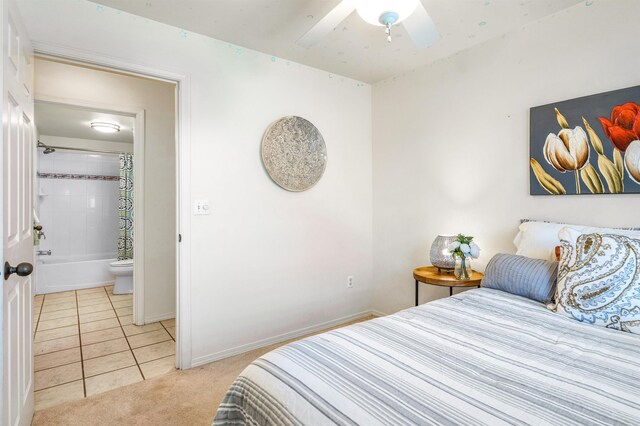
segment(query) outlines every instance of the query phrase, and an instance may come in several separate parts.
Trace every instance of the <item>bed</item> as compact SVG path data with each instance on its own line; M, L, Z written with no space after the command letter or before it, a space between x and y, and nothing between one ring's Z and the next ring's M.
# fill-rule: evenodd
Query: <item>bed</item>
M640 425L640 336L578 322L550 311L541 303L497 290L482 288L402 311L396 314L353 325L288 344L261 357L248 366L230 387L215 416L213 425L324 425L328 424L361 425L444 425L556 424L561 425Z

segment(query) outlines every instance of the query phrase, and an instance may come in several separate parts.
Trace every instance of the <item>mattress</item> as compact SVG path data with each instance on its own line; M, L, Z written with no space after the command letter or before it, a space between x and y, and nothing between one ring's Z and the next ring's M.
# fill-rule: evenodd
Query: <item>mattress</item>
M540 303L500 291L482 288L402 311L396 314L353 325L291 343L262 356L247 367L233 383L216 413L213 425L448 425L547 425L640 425L640 336L582 323L551 312Z

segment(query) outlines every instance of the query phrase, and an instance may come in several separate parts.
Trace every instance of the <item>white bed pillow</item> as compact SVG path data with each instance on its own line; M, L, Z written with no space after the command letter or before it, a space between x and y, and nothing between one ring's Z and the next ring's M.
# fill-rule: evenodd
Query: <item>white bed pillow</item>
M634 228L625 229L615 228L607 228L537 221L523 221L519 227L519 231L513 242L517 249L516 254L528 257L553 261L556 260L555 248L560 245L560 239L558 235L561 229L565 227L569 227L582 233L614 234L631 236L636 238L640 233L640 229Z
M585 233L566 226L558 233L561 240L561 257L558 269L558 276L555 311L578 321L609 328L639 334L640 328L640 232L625 231L623 236L620 231L614 234L602 233Z
M551 223L547 222L528 221L520 224L519 231L514 240L514 244L517 248L516 255L524 256L537 259L550 260L555 260L555 247L559 245L558 233L566 224Z

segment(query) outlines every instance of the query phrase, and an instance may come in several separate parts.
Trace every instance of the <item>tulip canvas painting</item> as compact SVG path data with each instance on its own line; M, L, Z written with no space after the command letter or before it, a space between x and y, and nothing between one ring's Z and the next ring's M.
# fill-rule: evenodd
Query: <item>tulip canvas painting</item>
M640 86L629 88L574 99L531 108L530 113L530 195L563 195L640 193Z

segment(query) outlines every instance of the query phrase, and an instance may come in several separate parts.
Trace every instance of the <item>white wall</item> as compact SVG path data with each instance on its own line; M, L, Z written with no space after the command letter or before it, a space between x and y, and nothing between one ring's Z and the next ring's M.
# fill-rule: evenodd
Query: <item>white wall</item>
M637 85L640 57L636 54L637 18L640 14L640 1L622 0L614 2L601 1L585 2L507 35L424 68L377 83L373 90L374 177L374 275L376 279L375 308L390 313L413 305L414 292L411 269L428 263L428 249L439 232L461 232L474 235L484 252L476 265L481 268L495 252L514 252L512 241L521 217L598 225L639 226L640 195L567 196L563 197L529 196L529 107ZM422 301L447 295L449 290L422 286Z
M175 252L176 225L175 218L175 84L86 68L38 58L35 63L35 99L82 105L89 104L102 109L119 111L120 107L131 111L145 110L144 223L144 259L134 259L134 268L144 268L144 320L148 322L174 317L175 311L175 273L176 269ZM55 144L56 140L45 137L42 142ZM136 175L136 161L134 157L134 179ZM95 140L86 146L96 147ZM57 152L49 155L55 158Z
M191 281L192 355L198 363L235 351L255 342L370 310L372 287L371 86L195 34L83 1L22 1L22 12L33 40L54 43L188 76L190 86L191 169L182 172L191 176L189 199L210 199L212 215L191 217L192 234L182 241L191 246ZM259 148L263 132L271 122L285 115L299 115L312 121L323 134L328 150L328 165L322 180L308 192L290 193L278 188L269 178L262 167ZM355 288L346 289L347 275L355 276Z
M77 176L64 178L38 177L38 195L36 201L38 217L47 238L40 240L39 250L51 250L54 256L78 256L103 254L103 259L116 258L119 227L118 210L119 180L91 180ZM58 151L45 155L39 149L37 172L46 174L119 176L119 157L113 156L75 153Z

